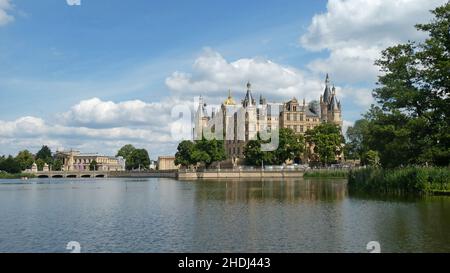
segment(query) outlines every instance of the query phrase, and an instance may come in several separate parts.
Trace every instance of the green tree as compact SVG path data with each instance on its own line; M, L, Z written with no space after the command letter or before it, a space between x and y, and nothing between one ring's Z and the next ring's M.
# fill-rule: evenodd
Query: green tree
M204 164L208 168L212 163L221 161L226 159L226 153L224 147L224 142L216 139L208 140L203 137L202 139L194 142L190 141L183 141L178 145L177 152L175 156L175 164L179 164L186 167L200 163Z
M201 150L195 149L192 154L192 162L195 162L195 164L200 163L206 164L204 165L206 166L210 161L211 163L211 158L207 152Z
M226 153L224 147L224 141L214 139L210 140L203 138L200 140L196 141L195 146L195 150L199 152L195 156L193 161L204 163L207 168L214 162L222 161L222 160L226 159ZM198 161L199 155L202 160ZM205 156L206 153L209 156Z
M394 167L409 164L422 164L427 163L448 166L450 159L450 132L449 127L450 95L450 35L449 31L450 21L450 2L432 11L434 17L429 23L416 25L417 30L428 33L428 38L423 42L417 43L411 42L390 47L383 51L380 59L375 62L380 68L382 74L378 79L378 86L373 93L380 107L373 106L366 116L369 122L368 131L366 136L369 149L379 152L381 164L385 167Z
M94 171L98 170L98 162L97 164L96 160L92 160L89 165L89 169L90 171Z
M177 152L175 155L175 163L176 165L180 165L186 167L190 167L188 166L198 163L193 160L193 156L192 155L195 149L195 145L192 141L186 140L181 142L180 142L177 148Z
M34 155L30 152L28 150L24 150L19 152L15 159L19 164L22 170L30 169L32 165L34 162Z
M61 159L57 159L53 162L52 169L52 170L57 171L61 171L62 169L63 163Z
M22 171L20 163L14 158L10 155L10 156L0 161L0 171L4 171L5 172L14 174L15 173L19 173Z
M133 164L131 156L132 154L136 149L133 145L129 144L126 144L128 145L125 145L121 148L120 148L116 155L116 157L120 156L124 158L125 160L125 167L128 171L129 170L133 169Z
M36 163L38 171L42 171L44 166L46 163L43 159L39 158L36 160Z
M305 134L306 140L310 145L314 145L314 152L319 155L319 159L321 163L326 165L330 163L335 161L336 156L340 154L342 150L342 144L344 143L344 139L341 134L340 127L334 124L330 123L322 123L314 128L309 130Z
M53 158L52 159L52 154L51 150L48 146L44 145L43 145L41 149L36 153L36 160L40 159L46 163L48 164L52 164Z
M289 160L294 160L300 157L303 152L304 152L305 142L303 135L295 133L292 129L288 128L281 128L279 131L279 143L278 147L275 152L275 160L277 164L282 164Z
M139 169L148 169L148 168L150 164L150 159L147 150L143 149L135 149L131 154L128 159L126 163L126 168L129 170L141 168Z
M348 127L346 134L348 142L347 140L344 150L345 158L354 160L357 159L362 160L365 154L368 150L367 145L364 140L366 139L369 121L366 119L357 120L353 126Z
M370 150L365 154L367 165L374 167L379 167L380 165L380 160L379 153L376 151Z
M279 130L279 143L275 151L261 151L261 145L270 141L262 141L258 136L256 140L250 140L246 145L244 149L244 153L246 164L256 166L262 166L262 164L282 164L289 160L294 160L300 157L304 151L305 143L304 138L301 134L297 134L291 129L287 128L283 128Z

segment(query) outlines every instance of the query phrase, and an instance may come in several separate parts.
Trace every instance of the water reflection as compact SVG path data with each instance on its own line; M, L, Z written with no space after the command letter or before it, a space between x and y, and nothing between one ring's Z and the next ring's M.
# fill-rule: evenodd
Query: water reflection
M292 203L310 201L308 202L327 201L331 202L344 200L347 195L346 180L300 179L289 179L287 180L266 180L244 181L234 180L212 181L198 181L195 188L197 201L218 200L229 202L250 202L273 201L277 201L281 203Z
M306 179L250 181L200 181L184 182L171 179L142 179L64 180L52 179L26 182L6 181L0 185L0 252L64 252L68 241L80 241L85 252L366 252L366 244L370 241L379 241L383 252L450 252L450 197L383 196L348 193L345 180L323 179Z

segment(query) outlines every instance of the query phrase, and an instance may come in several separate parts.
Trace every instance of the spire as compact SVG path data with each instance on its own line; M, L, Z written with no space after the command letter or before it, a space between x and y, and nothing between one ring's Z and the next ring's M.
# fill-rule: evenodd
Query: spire
M331 99L331 95L330 92L331 94L330 85L330 81L328 73L326 74L326 78L325 82L326 86L324 91L323 100L325 103L329 103Z
M265 105L266 104L266 100L262 95L261 93L260 96L260 105Z
M339 108L338 103L337 105L337 100L334 94L331 99L330 105L330 109L334 111L334 110L338 110Z
M243 106L245 107L254 105L255 103L255 101L251 93L251 85L249 81L247 84L247 92L243 102Z
M236 104L234 100L231 95L231 91L229 88L228 93L228 98L224 101L224 105L234 105Z

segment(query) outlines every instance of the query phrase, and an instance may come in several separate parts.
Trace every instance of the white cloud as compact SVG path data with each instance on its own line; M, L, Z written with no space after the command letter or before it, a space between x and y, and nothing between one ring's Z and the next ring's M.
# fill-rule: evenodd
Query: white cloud
M145 125L148 126L159 126L163 127L169 123L170 113L172 106L178 103L177 101L168 99L162 102L147 103L140 100L126 101L117 103L110 101L103 101L98 98L92 98L87 100L83 100L74 106L67 112L63 114L64 120L66 124L73 125L97 128L105 127L124 126L124 125L131 126Z
M342 133L343 131L344 136L346 135L348 128L354 125L354 122L345 120L343 120Z
M286 99L296 96L297 98L318 99L323 89L323 80L318 77L313 77L306 72L287 66L278 64L263 58L245 58L230 62L225 59L222 55L212 49L206 48L199 57L195 60L192 73L176 72L166 79L166 85L175 93L181 95L192 94L190 95L225 96L229 88L232 90L236 99L244 96L246 82L251 81L255 93L261 93L266 96L276 99Z
M364 109L369 109L370 105L375 103L375 101L372 95L372 90L368 88L355 88L351 86L346 86L342 87L336 87L337 91L340 96L342 101L352 101L355 105L359 106Z
M10 14L7 13L13 9L13 7L11 3L10 0L0 0L0 26L3 26L13 21L14 21L14 17Z
M348 82L359 82L368 81L374 84L378 71L373 62L379 57L379 52L389 46L409 40L418 40L424 37L423 33L416 31L414 24L429 21L432 16L429 10L445 3L447 0L399 0L395 1L387 0L329 0L326 12L314 16L306 34L300 38L301 45L307 49L314 51L328 50L330 53L328 58L315 60L309 64L309 68L318 73L330 72L340 80Z
M22 149L38 150L43 144L48 145L54 150L63 148L68 149L74 148L82 151L106 153L113 155L122 146L128 143L148 149L154 159L156 155L174 154L178 142L177 135L172 136L172 129L179 130L182 125L189 126L189 133L191 124L187 124L177 117L171 117L172 108L176 105L181 105L185 108L192 109L193 102L183 102L169 99L156 103L146 103L142 101L127 101L116 103L109 101L103 101L97 98L91 99L82 101L72 107L68 112L56 115L47 121L41 118L32 116L22 117L12 121L0 121L0 141L1 147L0 154L15 153ZM190 122L191 113L187 113Z

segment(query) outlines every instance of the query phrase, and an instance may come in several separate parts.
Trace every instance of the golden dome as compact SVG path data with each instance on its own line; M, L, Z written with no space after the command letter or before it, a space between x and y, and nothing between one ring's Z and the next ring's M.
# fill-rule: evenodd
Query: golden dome
M231 90L229 90L228 93L228 98L224 101L224 105L236 105L235 101L234 100L231 96Z

